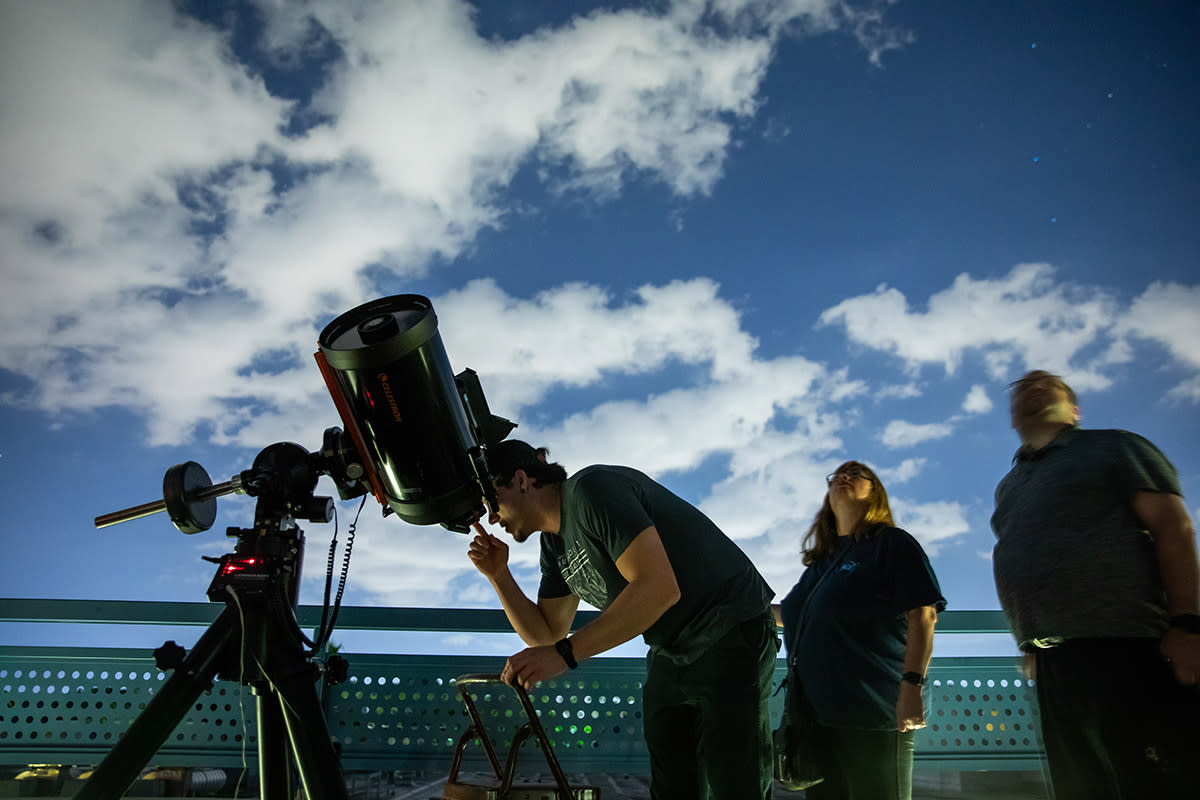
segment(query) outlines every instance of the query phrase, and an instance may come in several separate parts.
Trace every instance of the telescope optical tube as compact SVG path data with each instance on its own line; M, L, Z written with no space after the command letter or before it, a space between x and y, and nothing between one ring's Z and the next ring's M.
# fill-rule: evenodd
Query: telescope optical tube
M346 427L366 464L367 477L378 501L408 523L420 525L439 524L463 532L483 509L480 470L480 442L476 441L438 330L436 315L428 298L413 293L382 298L359 306L335 318L320 334L317 358Z

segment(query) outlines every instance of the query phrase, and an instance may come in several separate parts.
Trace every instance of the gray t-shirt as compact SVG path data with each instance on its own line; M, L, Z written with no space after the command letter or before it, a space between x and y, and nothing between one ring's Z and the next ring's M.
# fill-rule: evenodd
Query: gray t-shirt
M992 558L998 597L1019 644L1026 648L1034 638L1159 637L1166 629L1165 601L1152 539L1132 507L1134 495L1144 490L1182 494L1174 467L1154 445L1136 434L1120 430L1086 430L1070 427L1037 452L1016 454L1012 469L997 486L992 526L997 539Z
M690 663L738 623L766 613L773 592L744 553L704 514L638 470L618 466L594 465L579 471L562 484L562 518L559 532L541 534L541 583L538 597L554 598L574 594L597 608L606 609L627 584L615 563L638 533L655 526L678 582L682 598L643 634L648 646L681 663Z

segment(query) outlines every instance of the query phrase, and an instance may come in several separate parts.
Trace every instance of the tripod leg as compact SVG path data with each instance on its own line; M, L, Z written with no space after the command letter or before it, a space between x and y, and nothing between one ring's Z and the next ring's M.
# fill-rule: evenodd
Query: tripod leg
M227 608L210 626L180 665L174 671L100 764L76 796L77 800L115 800L121 797L173 731L202 693L212 686L213 679L219 667L219 660L237 628L236 619Z
M291 800L294 796L294 790L288 750L287 730L279 700L266 683L256 683L253 688L257 696L258 730L258 764L260 787L259 800Z
M283 719L286 725L296 765L308 800L346 800L347 792L339 758L332 741L314 682L314 675L310 669L290 671L275 684L279 697Z

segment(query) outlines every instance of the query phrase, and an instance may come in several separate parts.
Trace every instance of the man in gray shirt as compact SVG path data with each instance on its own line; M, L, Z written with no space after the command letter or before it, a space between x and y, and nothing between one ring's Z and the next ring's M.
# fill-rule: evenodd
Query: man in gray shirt
M1175 468L1151 442L1124 430L1080 430L1076 393L1058 377L1039 369L1012 384L1011 419L1022 443L1011 470L997 486L992 526L996 536L993 565L999 599L1036 682L1048 763L1056 800L1112 798L1195 798L1200 779L1200 574L1194 528L1183 504Z
M641 634L650 648L643 694L643 729L650 757L652 797L658 800L712 797L716 800L769 800L773 788L768 700L779 643L769 605L773 593L745 554L703 513L636 469L594 464L568 477L562 466L545 461L546 450L510 439L490 449L487 457L498 499L488 518L521 543L540 530L541 578L536 604L524 595L508 568L508 546L480 526L468 552L472 562L491 582L514 629L530 647L508 659L501 678L528 688ZM569 636L580 598L603 612Z

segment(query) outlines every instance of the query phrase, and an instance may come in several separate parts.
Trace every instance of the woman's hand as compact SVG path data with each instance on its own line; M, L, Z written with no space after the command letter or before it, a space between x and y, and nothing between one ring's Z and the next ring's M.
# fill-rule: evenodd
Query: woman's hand
M904 732L924 728L926 724L922 692L921 688L907 681L901 681L899 695L896 708L897 730Z

